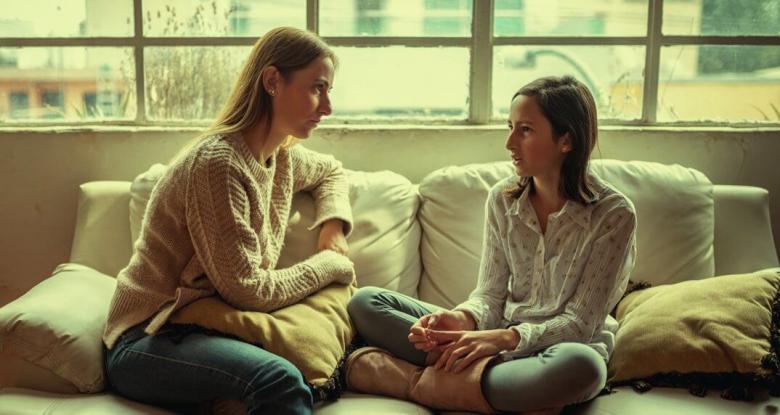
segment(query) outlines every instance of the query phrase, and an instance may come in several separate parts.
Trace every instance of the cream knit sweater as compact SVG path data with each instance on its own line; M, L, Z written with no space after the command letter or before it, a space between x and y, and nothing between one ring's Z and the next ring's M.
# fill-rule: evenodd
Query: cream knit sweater
M198 299L217 294L234 307L244 310L268 312L297 302L333 282L348 283L354 278L353 264L345 257L327 249L290 268L275 269L282 247L293 194L298 191L311 191L317 210L314 229L327 220L336 218L346 222L346 235L352 230L352 220L347 183L340 165L333 157L319 154L299 146L278 150L264 167L256 160L242 137L237 135L208 137L172 164L152 192L134 253L128 265L117 275L117 287L112 300L103 339L110 349L121 334L129 328L151 318L145 332L153 334L165 323L173 312Z

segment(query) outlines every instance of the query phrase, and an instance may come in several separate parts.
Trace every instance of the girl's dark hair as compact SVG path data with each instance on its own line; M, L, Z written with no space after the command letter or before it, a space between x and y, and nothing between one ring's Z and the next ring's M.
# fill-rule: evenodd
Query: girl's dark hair
M594 98L586 86L571 76L556 77L552 76L540 78L522 87L513 95L512 100L521 95L534 98L546 119L550 122L555 140L559 139L568 132L571 142L572 150L566 154L561 171L560 192L565 198L587 204L595 200L595 193L588 182L587 175L588 165L591 153L597 141L597 112ZM530 177L522 177L518 183L505 190L506 194L514 198L519 197L527 186L533 183Z

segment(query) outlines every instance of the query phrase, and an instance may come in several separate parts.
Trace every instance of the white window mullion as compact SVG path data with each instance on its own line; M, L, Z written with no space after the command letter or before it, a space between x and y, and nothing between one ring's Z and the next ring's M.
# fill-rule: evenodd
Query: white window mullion
M136 122L143 124L146 122L145 97L145 84L144 61L143 28L142 0L134 0L134 37L133 43L135 62L136 94Z
M663 40L662 28L663 20L663 0L650 0L648 6L648 14L647 37L645 67L645 74L643 95L642 116L642 120L647 123L654 123L656 119L660 64L660 50Z
M319 34L319 0L306 0L306 20L307 22L306 27L308 31Z
M493 0L473 0L472 23L472 38L470 54L469 111L469 122L477 124L486 124L490 121L492 110L491 94L492 88L491 80L492 76L493 52Z

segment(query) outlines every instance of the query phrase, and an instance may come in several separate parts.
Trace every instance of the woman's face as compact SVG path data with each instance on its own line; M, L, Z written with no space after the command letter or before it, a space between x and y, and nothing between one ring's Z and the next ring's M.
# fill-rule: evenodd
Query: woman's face
M306 67L292 73L288 79L280 81L273 100L274 110L274 121L275 127L284 132L297 138L307 138L323 117L331 114L332 108L329 94L333 83L334 65L330 57L322 57L315 60Z
M552 173L557 174L560 170L567 152L571 150L571 144L567 134L558 139L554 136L551 124L542 112L534 97L519 95L511 102L508 124L510 130L505 147L510 151L516 173L520 176L548 176Z

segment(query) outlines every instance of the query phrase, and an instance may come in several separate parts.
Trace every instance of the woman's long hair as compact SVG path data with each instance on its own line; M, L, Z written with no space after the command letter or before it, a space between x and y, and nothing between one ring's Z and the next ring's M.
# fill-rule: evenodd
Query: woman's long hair
M289 80L292 73L304 68L318 58L327 57L337 64L336 56L330 47L316 35L307 31L290 27L279 27L268 32L256 42L242 69L229 97L215 121L179 153L179 156L205 138L216 135L225 135L245 131L264 118L272 119L273 113L272 98L263 86L262 73L267 67L274 66L282 76L283 80ZM296 141L293 137L288 137L281 146L288 147Z

